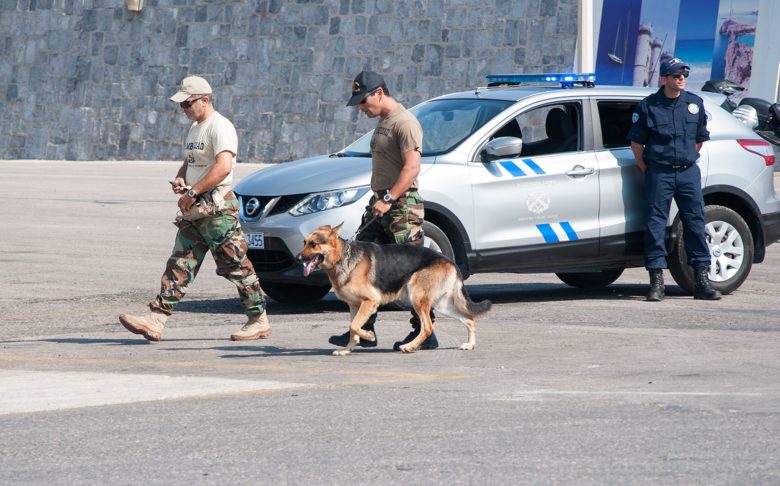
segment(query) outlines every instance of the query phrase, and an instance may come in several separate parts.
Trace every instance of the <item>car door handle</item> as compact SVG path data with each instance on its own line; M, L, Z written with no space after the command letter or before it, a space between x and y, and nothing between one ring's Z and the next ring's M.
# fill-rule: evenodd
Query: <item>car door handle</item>
M575 176L584 176L592 174L595 172L594 168L588 168L578 165L566 172L566 175L574 177Z

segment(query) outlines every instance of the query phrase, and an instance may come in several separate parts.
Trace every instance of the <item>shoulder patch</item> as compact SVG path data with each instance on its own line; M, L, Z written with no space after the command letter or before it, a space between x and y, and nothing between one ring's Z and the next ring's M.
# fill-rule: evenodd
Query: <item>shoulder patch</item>
M633 113L632 116L632 123L637 123L639 120L639 114L637 113Z
M688 111L692 114L698 114L700 110L698 105L694 103L689 103L688 106Z

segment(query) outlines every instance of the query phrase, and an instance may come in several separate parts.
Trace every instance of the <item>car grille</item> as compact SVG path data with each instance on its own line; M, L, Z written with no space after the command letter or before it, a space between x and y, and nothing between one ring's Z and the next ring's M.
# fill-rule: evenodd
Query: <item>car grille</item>
M260 273L269 272L279 272L295 265L294 259L281 238L271 237L267 237L265 240L266 249L249 249L247 255L254 267L256 272Z
M259 215L263 213L264 208L268 206L269 203L278 198L278 200L271 210L265 217L280 214L289 211L305 197L309 194L300 194L280 196L260 196L242 195L238 195L241 206L241 211L243 218L251 220L256 219ZM256 205L256 208L251 216L249 215L251 211L246 210L248 204Z
M278 214L289 211L291 209L309 194L299 194L297 195L282 196L279 201L273 209L270 214Z
M248 256L254 267L257 272L279 272L293 265L293 261L288 255L283 252L278 251L260 250L250 249L248 252Z

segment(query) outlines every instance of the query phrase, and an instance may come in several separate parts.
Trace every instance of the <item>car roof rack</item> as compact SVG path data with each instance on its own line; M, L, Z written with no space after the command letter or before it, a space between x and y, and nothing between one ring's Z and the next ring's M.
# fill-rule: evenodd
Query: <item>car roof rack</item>
M488 87L509 86L515 86L523 84L540 84L559 83L562 88L570 88L576 85L587 87L594 87L596 78L595 73L544 73L540 74L487 74Z

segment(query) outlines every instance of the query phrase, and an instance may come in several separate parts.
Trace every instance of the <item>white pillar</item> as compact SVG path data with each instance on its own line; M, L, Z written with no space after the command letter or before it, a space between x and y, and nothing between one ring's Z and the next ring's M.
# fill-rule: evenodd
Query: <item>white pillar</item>
M653 28L649 23L644 23L639 25L633 70L633 86L649 86L648 74L651 55L651 41L653 33Z
M593 0L578 0L578 24L577 47L577 53L575 57L575 72L580 73L590 73L595 72L595 46L593 4Z
M778 85L780 81L780 50L778 46L780 42L780 30L776 26L776 19L780 18L780 2L773 0L761 0L759 4L758 15L749 93L750 97L762 98L774 102L778 101Z

